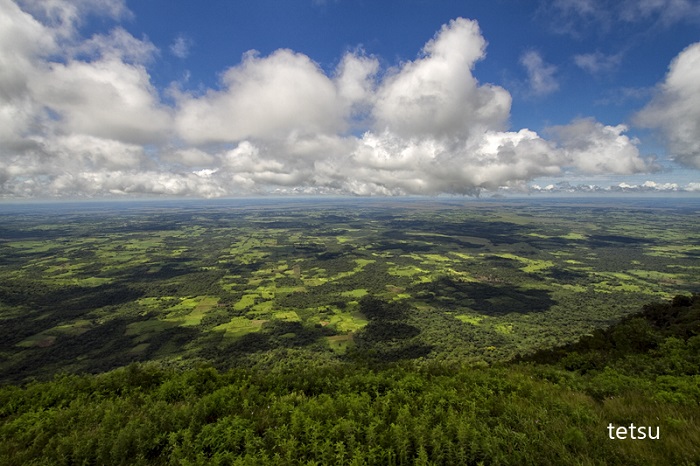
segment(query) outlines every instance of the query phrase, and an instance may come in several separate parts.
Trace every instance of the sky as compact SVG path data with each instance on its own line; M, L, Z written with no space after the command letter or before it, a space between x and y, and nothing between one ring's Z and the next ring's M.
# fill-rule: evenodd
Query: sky
M700 0L385 0L287 0L283 1L185 0L0 0L0 200L168 197L207 198L270 195L481 195L497 193L700 193Z

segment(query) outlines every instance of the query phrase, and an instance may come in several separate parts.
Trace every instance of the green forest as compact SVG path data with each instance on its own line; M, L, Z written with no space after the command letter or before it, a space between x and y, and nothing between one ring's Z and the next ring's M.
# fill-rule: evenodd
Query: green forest
M293 370L263 371L235 368L223 372L206 365L186 370L167 369L156 363L137 363L98 375L57 375L49 382L32 382L23 387L8 385L0 390L0 463L8 465L51 464L223 464L231 465L360 464L581 464L688 465L700 462L700 310L700 296L679 296L670 303L653 303L615 325L569 345L490 367L458 366L437 362L417 366L411 363L298 365ZM658 428L656 440L611 439L608 428L632 425Z
M508 200L268 200L249 201L94 203L2 207L0 215L0 464L515 464L700 464L700 281L700 206L695 202L571 200L544 202Z

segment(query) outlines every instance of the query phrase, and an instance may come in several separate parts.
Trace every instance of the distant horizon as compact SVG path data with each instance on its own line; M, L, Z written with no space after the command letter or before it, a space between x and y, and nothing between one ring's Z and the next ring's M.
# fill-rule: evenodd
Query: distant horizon
M675 192L673 193L611 193L605 194L557 193L537 193L529 195L487 196L471 196L449 195L424 196L416 195L390 196L316 195L255 195L212 198L184 197L140 197L118 198L113 197L72 199L63 198L43 199L0 199L0 214L6 214L2 207L14 207L20 209L27 206L41 207L62 205L67 206L110 205L138 206L159 205L175 206L179 203L185 205L208 205L213 206L240 203L245 206L253 206L257 203L268 205L275 202L286 203L316 203L320 206L330 205L334 202L347 203L353 202L383 204L420 202L427 203L436 202L457 203L462 202L466 204L522 202L527 201L549 203L594 203L613 204L618 203L622 206L629 204L642 203L646 201L653 203L668 203L676 201L688 202L692 205L696 202L700 208L700 197L692 193Z

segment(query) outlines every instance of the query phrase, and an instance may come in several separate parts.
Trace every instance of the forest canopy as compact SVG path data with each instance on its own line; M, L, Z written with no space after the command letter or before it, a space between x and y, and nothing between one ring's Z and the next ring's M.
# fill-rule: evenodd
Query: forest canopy
M276 372L233 369L222 372L208 366L182 370L137 363L99 375L58 375L52 381L0 387L0 461L5 465L46 464L554 464L691 464L700 460L700 428L694 420L700 415L700 296L678 296L673 302L652 304L618 324L565 347L494 367L457 367L437 362L421 365L406 362L388 363L379 367L362 363L313 367L300 360L294 369ZM607 425L624 426L632 424L659 428L659 440L622 441L609 439ZM285 355L294 360L294 350Z

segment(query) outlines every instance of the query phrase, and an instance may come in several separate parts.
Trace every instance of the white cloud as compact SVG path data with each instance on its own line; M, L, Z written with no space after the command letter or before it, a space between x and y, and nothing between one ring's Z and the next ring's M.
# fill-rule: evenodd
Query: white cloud
M110 58L91 62L73 61L66 63L52 63L47 70L32 79L30 83L34 96L46 107L57 114L58 119L56 123L62 132L85 134L128 142L149 143L163 139L169 127L170 119L168 112L160 104L156 91L150 83L150 78L145 68L140 65L131 65L115 58Z
M8 0L0 0L0 49L0 81L0 196L40 196L164 195L209 197L249 193L325 193L371 195L462 193L477 194L481 189L522 188L525 182L541 176L556 176L566 171L581 173L633 173L653 168L639 157L635 141L624 135L624 126L605 126L590 119L554 129L555 141L548 141L529 129L507 131L512 96L502 87L478 82L471 71L485 55L486 43L476 22L459 18L442 27L417 57L381 74L378 60L359 51L347 53L334 71L328 74L306 55L283 49L263 57L251 51L221 75L221 88L195 93L174 92L175 106L165 105L152 83L147 66L160 54L148 40L135 38L120 27L82 40L75 31L87 3L50 0L40 22ZM534 89L542 93L552 91L554 68L540 60L531 60Z
M20 10L16 4L9 0L0 0L0 140L2 144L0 148L19 149L32 143L26 139L27 134L42 117L41 106L33 99L29 90L28 83L36 72L36 63L46 54L52 53L55 49L55 43L51 34L47 34L44 27L32 17Z
M210 166L215 163L215 157L212 155L204 151L197 148L188 147L172 150L164 149L160 155L160 160L167 163L181 165L189 167L201 167Z
M97 34L75 47L73 52L76 57L82 57L88 60L99 58L107 60L117 60L131 63L144 64L152 60L157 53L157 48L151 42L146 39L141 40L137 39L121 27L117 27L108 34Z
M135 144L130 144L114 140L79 134L72 134L65 136L55 137L42 142L44 147L44 153L50 157L52 162L45 161L44 163L55 165L55 169L74 172L82 170L117 170L142 168L146 160L145 153L142 146Z
M11 0L0 0L0 10L2 14L0 18L0 50L3 67L3 71L0 75L1 82L16 79L11 72L24 71L31 67L31 62L37 57L53 52L55 48L55 42L52 35L47 33L43 25L32 17L24 12Z
M406 139L387 131L379 134L367 132L354 152L336 168L337 180L349 190L360 189L357 193L428 194L448 193L473 194L484 188L494 188L514 181L530 179L536 176L557 174L560 170L557 161L558 154L551 145L529 130L522 130L516 133L493 131L487 131L478 136L456 141L446 138Z
M637 148L638 140L630 138L623 134L627 129L626 125L608 126L604 125L592 119L579 119L568 125L551 127L548 131L552 133L566 155L568 162L582 173L591 174L604 174L608 173L623 174L629 174L649 171L655 168L652 163L641 158Z
M128 170L137 173L145 169L147 164L143 146L123 143L116 141L80 135L58 136L44 139L37 136L36 146L19 154L0 157L0 179L3 183L0 191L4 196L19 197L73 196L81 194L78 188L82 186L86 188L84 194L98 192L102 189L100 185L76 184L77 180L85 179L85 173L100 173L105 176L114 171Z
M136 40L120 27L105 35L98 34L87 40L77 38L75 29L84 14L125 15L125 10L122 2L48 0L44 2L27 1L20 3L44 22L39 21L10 1L0 0L0 140L0 177L4 182L2 192L47 195L52 192L51 183L78 173L93 170L143 169L145 158L143 144L164 139L171 118L161 103L142 62L148 61L156 49L149 42Z
M635 117L635 122L641 126L658 129L666 142L669 150L679 163L696 168L700 168L700 103L700 42L691 45L681 52L672 62L664 82L659 85L657 94L652 98L651 102L640 111Z
M530 92L534 95L541 96L553 93L559 89L559 84L555 77L557 69L554 65L548 64L544 61L539 53L531 50L524 53L519 62L525 67L528 77L528 81Z
M127 8L124 0L18 0L19 5L26 11L30 12L37 19L48 26L56 37L64 39L74 36L78 27L86 16L92 15L118 19L130 16L131 12Z
M203 96L184 95L180 97L176 126L179 133L185 140L195 143L216 142L233 142L248 138L274 138L285 137L293 132L308 133L332 133L343 130L345 126L344 115L345 109L339 105L336 86L309 57L282 48L266 58L252 52L246 54L241 65L228 69L222 76L223 91L210 90Z
M460 18L444 25L437 35L425 45L422 58L406 63L386 78L378 90L374 113L378 131L388 130L405 137L462 135L482 131L487 128L503 128L509 115L511 96L501 87L490 85L479 85L471 72L476 62L484 57L486 43L481 35L477 22Z
M337 89L338 95L342 102L342 106L350 109L351 117L361 117L371 109L372 102L374 97L375 85L374 77L379 68L379 63L376 58L364 56L363 54L350 53L346 53L340 63L336 72L335 81Z
M533 193L608 193L612 192L619 193L659 193L657 192L690 193L700 191L700 183L691 182L684 185L672 182L660 183L648 180L641 184L628 183L623 181L613 185L603 186L592 184L583 184L573 185L567 182L560 182L556 184L550 184L544 187L536 184L526 187L526 191Z
M85 171L78 174L62 174L53 179L44 192L36 190L38 194L60 195L74 197L87 197L100 196L106 193L117 195L140 195L193 196L209 198L221 196L227 194L220 186L195 173L168 173L153 171L112 171L108 172L100 171L95 172Z
M175 56L182 59L187 58L189 55L192 44L192 40L184 35L178 35L170 46L170 52Z
M6 18L0 29L0 60L3 70L0 74L0 124L2 136L13 147L33 145L37 137L45 139L55 132L65 134L78 133L132 142L150 142L162 138L169 124L169 113L163 108L142 62L147 60L156 51L151 43L136 39L121 28L117 28L107 35L96 35L89 40L73 42L62 36L66 22L73 24L82 10L95 8L103 2L67 2L52 0L40 4L49 18L57 17L58 29L42 24L7 0L0 0L1 18ZM55 45L60 42L67 55L62 60L51 62L47 58L56 56L60 49ZM76 59L80 55L98 59ZM28 2L38 8L40 3Z

